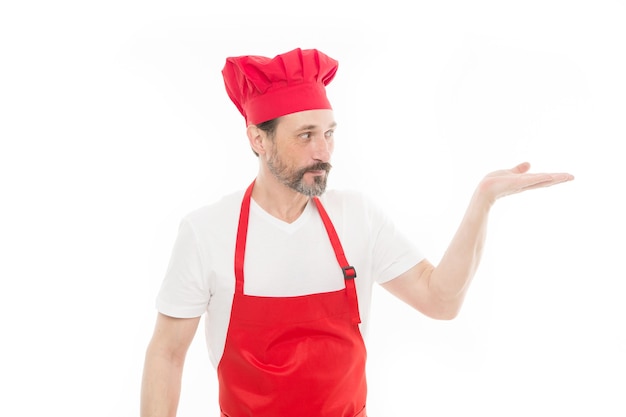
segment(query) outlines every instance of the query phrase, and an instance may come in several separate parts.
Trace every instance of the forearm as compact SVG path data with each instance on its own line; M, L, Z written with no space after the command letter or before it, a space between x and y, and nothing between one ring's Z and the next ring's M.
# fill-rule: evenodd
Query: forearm
M425 259L398 277L382 285L393 294L429 317L441 319L450 319L456 317L461 307L466 293L480 263L486 237L489 212L496 200L504 196L538 188L546 187L572 180L573 176L567 173L543 173L531 174L527 172L531 164L523 163L510 169L494 171L484 177L473 195L462 220L449 246L436 267Z
M148 348L146 355L141 391L141 417L175 417L180 395L181 381L182 377L183 361L174 359L165 354L159 352L152 346Z
M439 263L432 272L429 282L429 288L440 300L454 302L461 303L481 260L484 244L486 240L488 217L492 203L481 193L479 188L473 195L462 220L451 242Z

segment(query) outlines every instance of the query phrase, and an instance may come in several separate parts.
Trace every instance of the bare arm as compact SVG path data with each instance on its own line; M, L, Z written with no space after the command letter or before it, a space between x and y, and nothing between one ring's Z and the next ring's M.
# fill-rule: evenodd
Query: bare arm
M498 198L536 188L545 187L572 180L573 176L566 173L545 173L533 174L527 173L531 164L523 163L511 169L492 172L483 179L474 193L458 229L444 255L436 267L426 259L405 273L383 285L383 287L402 300L428 316L439 319L452 319L458 314L471 281L479 265L486 236L489 211Z
M195 334L200 319L199 317L186 319L172 318L159 313L157 319L153 335L146 352L141 391L141 417L174 417L178 406L184 361L186 354Z

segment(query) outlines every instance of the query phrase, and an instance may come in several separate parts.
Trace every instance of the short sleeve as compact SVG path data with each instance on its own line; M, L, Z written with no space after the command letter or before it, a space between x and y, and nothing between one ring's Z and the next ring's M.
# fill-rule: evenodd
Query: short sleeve
M371 220L373 239L373 271L376 282L380 284L384 283L393 279L404 273L424 259L424 256L415 244L400 230L396 226L392 220L381 210L370 201L371 213Z
M156 299L156 306L158 311L166 315L179 318L189 318L201 316L206 311L210 298L210 291L207 277L203 267L202 252L195 232L189 220L185 218L181 222L166 272Z

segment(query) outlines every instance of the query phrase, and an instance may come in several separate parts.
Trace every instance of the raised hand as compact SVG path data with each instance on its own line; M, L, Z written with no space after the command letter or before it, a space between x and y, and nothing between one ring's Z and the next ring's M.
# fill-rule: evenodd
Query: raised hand
M500 170L492 172L485 176L481 182L477 190L481 197L485 199L491 206L498 198L532 189L547 187L557 184L573 180L574 176L568 173L529 173L530 163L524 162L519 164L511 169Z

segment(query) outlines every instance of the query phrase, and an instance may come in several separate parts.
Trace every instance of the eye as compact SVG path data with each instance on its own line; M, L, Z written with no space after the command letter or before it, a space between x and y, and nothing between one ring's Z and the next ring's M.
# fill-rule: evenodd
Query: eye
M310 133L312 132L304 132L298 135L298 137L302 139L310 139L312 134Z
M334 137L334 130L330 130L325 132L325 136L326 138L330 138Z

